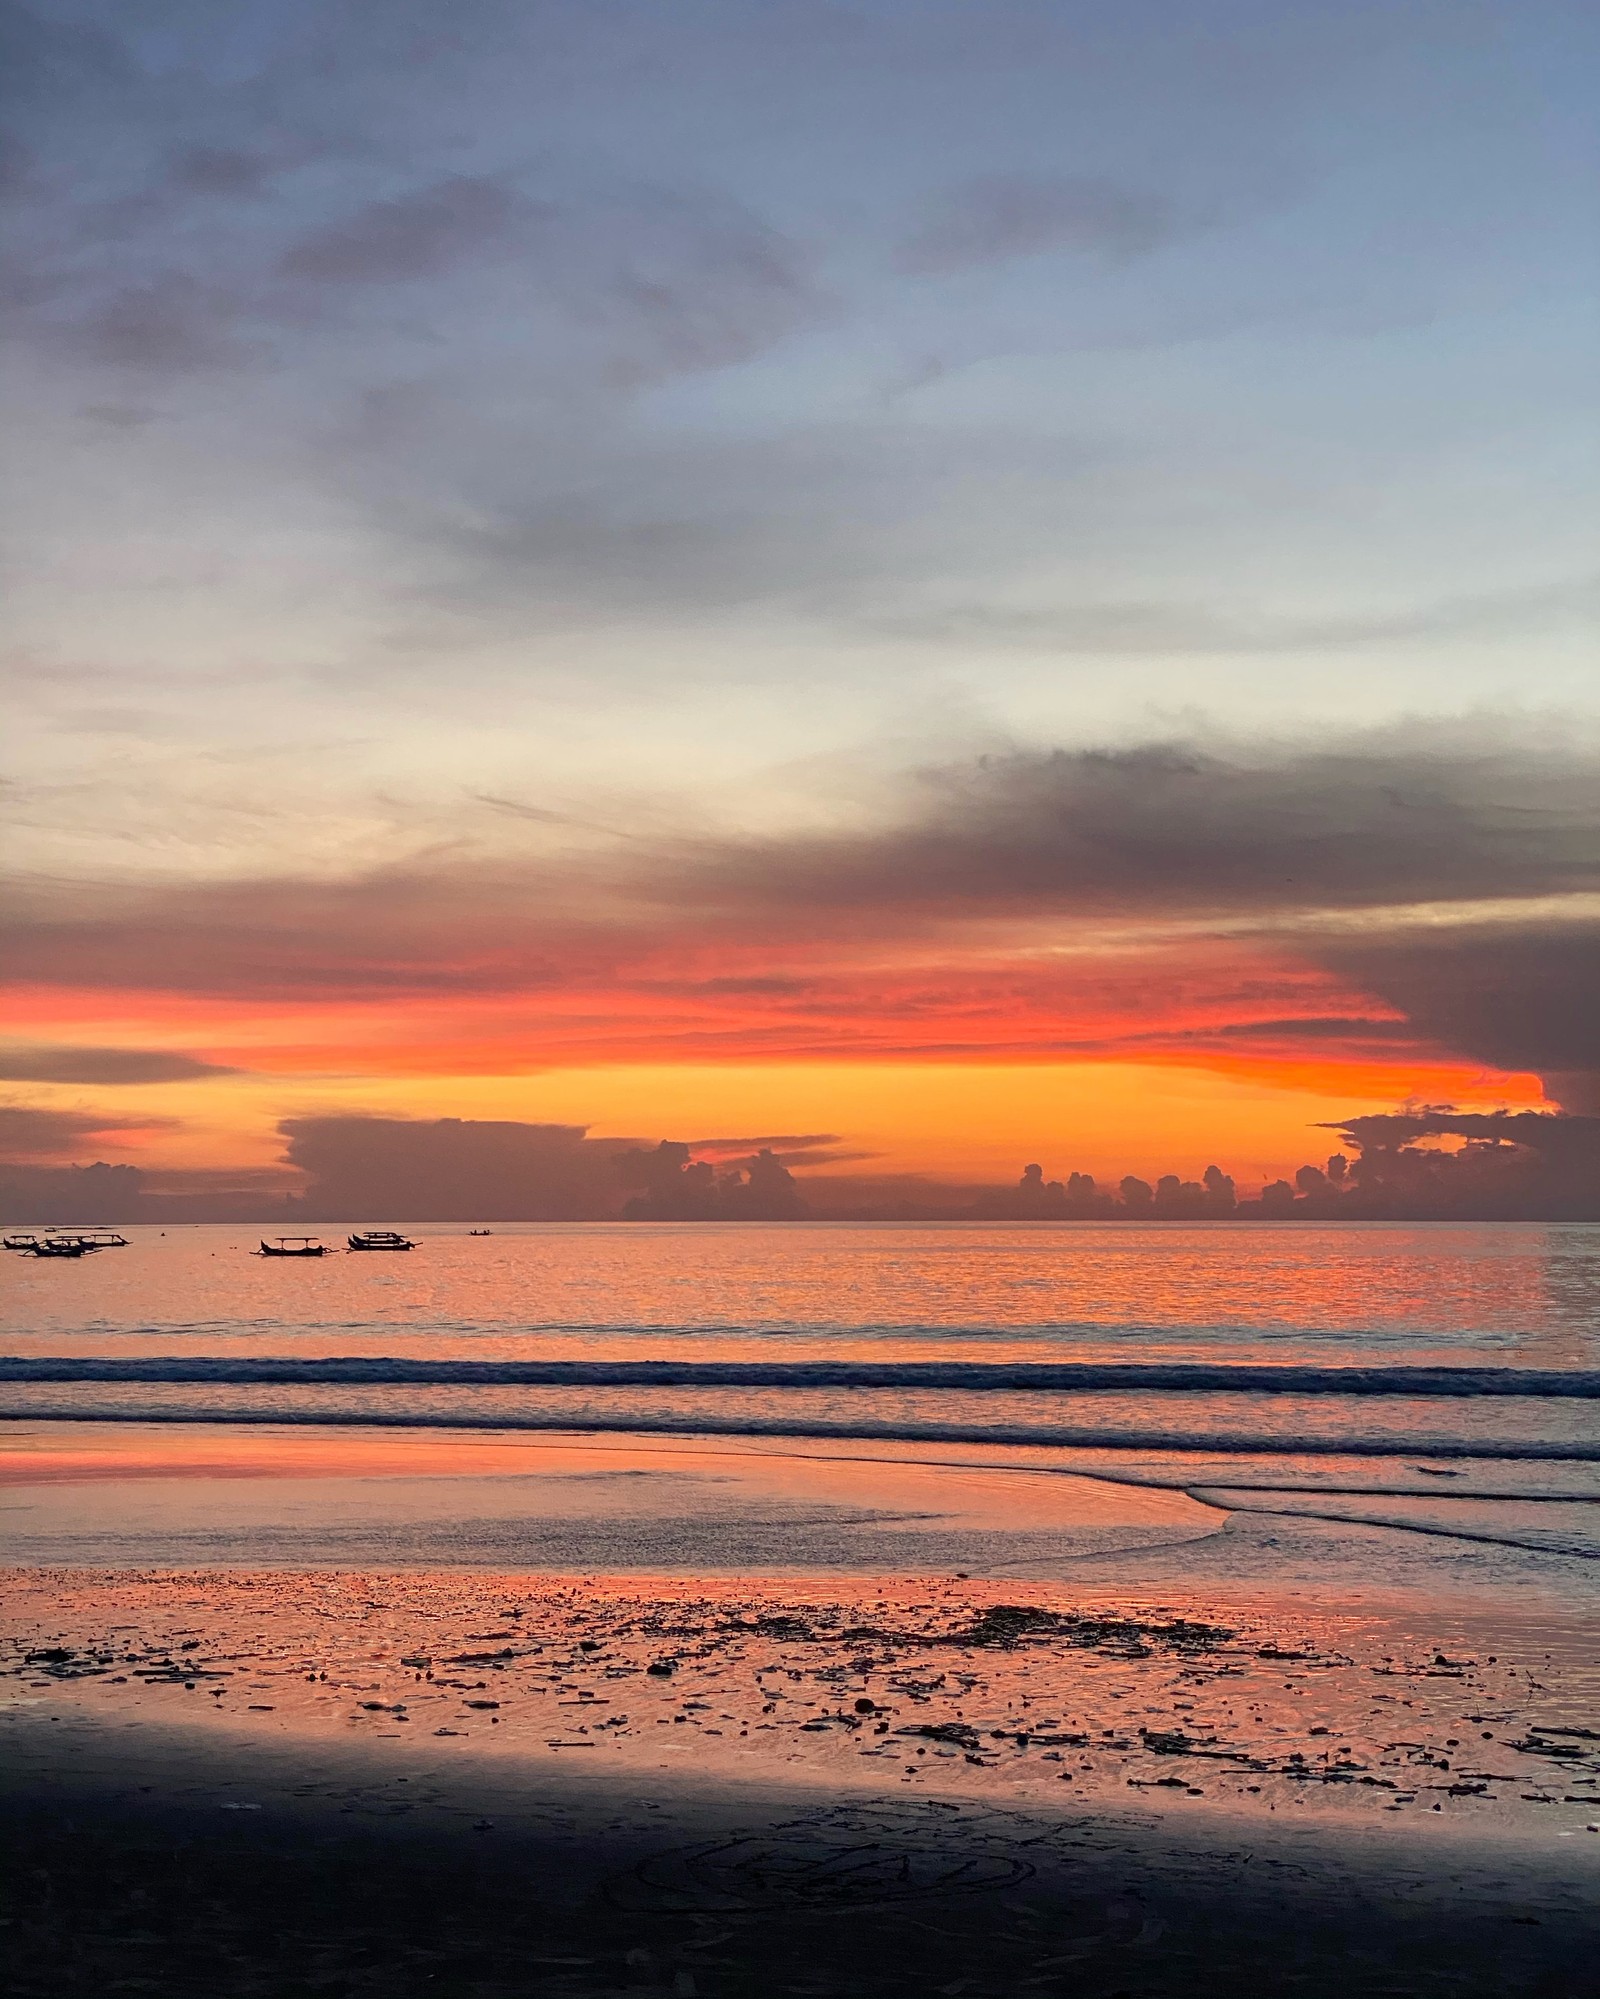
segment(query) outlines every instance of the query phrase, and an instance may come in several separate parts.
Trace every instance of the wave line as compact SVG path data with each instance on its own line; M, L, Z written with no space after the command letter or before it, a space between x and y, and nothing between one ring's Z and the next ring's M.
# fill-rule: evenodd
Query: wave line
M800 1362L636 1360L600 1361L415 1359L407 1357L217 1357L175 1355L125 1358L106 1356L0 1356L0 1382L78 1382L360 1385L578 1386L953 1389L967 1391L1044 1391L1151 1390L1444 1398L1514 1397L1600 1399L1600 1370L1542 1370L1507 1368L1170 1363Z

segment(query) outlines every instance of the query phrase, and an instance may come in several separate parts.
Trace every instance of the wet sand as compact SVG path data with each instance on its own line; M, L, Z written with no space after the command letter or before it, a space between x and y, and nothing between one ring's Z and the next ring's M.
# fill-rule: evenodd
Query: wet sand
M146 1573L25 1570L5 1575L3 1739L11 1993L893 1993L1578 1993L1587 1989L1600 1852L1600 1744L1582 1619L1524 1631L1513 1650L1487 1650L1468 1620L1284 1607L1280 1599L953 1581L680 1582L468 1573Z

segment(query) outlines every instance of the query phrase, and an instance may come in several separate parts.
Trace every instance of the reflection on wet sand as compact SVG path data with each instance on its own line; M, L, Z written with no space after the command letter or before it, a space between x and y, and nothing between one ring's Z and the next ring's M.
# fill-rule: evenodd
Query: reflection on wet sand
M1037 1587L1025 1599L976 1582L723 1584L440 1574L104 1574L13 1571L7 1578L3 1673L20 1698L69 1695L98 1713L307 1736L471 1743L535 1761L592 1756L609 1769L696 1771L877 1789L934 1788L991 1801L1062 1794L1118 1803L1148 1793L1254 1813L1313 1810L1445 1812L1582 1830L1600 1813L1600 1742L1580 1624L1490 1654L1442 1624L1431 1634L1347 1610L1311 1614L1240 1597L1229 1603Z

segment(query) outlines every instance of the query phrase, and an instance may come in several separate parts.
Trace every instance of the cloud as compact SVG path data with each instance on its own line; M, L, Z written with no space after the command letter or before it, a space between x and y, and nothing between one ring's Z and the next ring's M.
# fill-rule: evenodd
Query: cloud
M306 1210L314 1215L344 1220L423 1219L449 1220L586 1219L620 1212L623 1190L617 1162L638 1140L590 1140L583 1126L447 1119L432 1121L353 1116L290 1118L278 1126L286 1142L285 1163L307 1175Z
M1600 762L1579 736L1556 744L1508 726L1470 731L1409 728L1327 744L1170 741L1106 750L1017 750L908 774L853 819L756 838L675 829L647 806L631 835L617 802L582 845L551 847L545 826L498 815L485 850L449 840L408 864L341 881L251 880L139 888L85 887L66 905L51 884L18 888L8 923L10 979L39 988L159 992L296 1013L285 1068L496 1073L598 1060L829 1059L1176 1059L1234 1068L1302 1061L1424 1071L1455 1061L1562 1079L1560 1101L1577 1103L1599 1065ZM317 1023L354 1004L383 1029ZM252 1068L275 1064L252 1033Z
M49 328L59 339L64 333L94 358L120 367L158 371L180 371L214 366L236 360L243 354L235 333L239 302L221 289L179 270L166 270L121 289L87 307L72 325Z
M166 1128L170 1120L146 1117L126 1117L111 1113L51 1109L12 1105L0 1107L0 1161L54 1160L70 1156L89 1142L116 1144L116 1134Z
M909 616L875 620L874 629L957 648L1015 647L1020 650L1086 658L1167 655L1225 657L1361 651L1376 646L1517 635L1568 624L1588 632L1600 610L1600 576L1580 573L1536 584L1485 592L1466 592L1395 609L1300 617L1239 615L1202 602L1162 601L1086 602L1036 606L955 604Z
M0 1047L0 1080L70 1084L129 1085L187 1081L239 1073L236 1069L175 1051L73 1046Z
M1337 1041L1344 1044L1356 1041L1411 1041L1412 1029L1401 1019L1352 1018L1336 1016L1316 1016L1225 1023L1205 1031L1220 1039L1266 1040L1278 1042L1308 1042Z
M276 164L268 155L236 148L194 144L175 153L169 162L169 186L183 193L222 198L249 198L263 193Z
M901 243L895 261L900 269L913 275L938 275L1058 250L1097 253L1117 260L1148 253L1180 233L1173 207L1158 196L1101 177L1012 173L983 175L946 191L928 204L915 230Z
M508 244L515 228L545 211L501 182L483 177L451 176L428 186L388 199L371 202L351 216L306 235L281 257L279 268L284 276L323 284L390 285L441 275L489 248Z
M780 1155L789 1163L800 1161L807 1155L829 1152L841 1142L837 1134L766 1134L751 1136L718 1136L683 1141L697 1158L736 1158L763 1150L770 1150Z
M926 910L1235 913L1569 893L1600 889L1600 757L1584 750L1430 738L1421 730L1398 730L1339 745L1218 748L1181 740L1106 750L1022 750L925 771L910 781L896 816L862 830L709 846L682 876L685 894L791 909L882 911L890 922Z
M1418 1030L1442 1044L1502 1070L1539 1073L1553 1097L1573 1112L1593 1110L1600 1085L1600 922L1546 920L1414 930L1373 940L1332 940L1317 947L1319 957L1332 970L1399 1008Z
M259 998L401 997L458 993L526 992L607 964L603 927L571 908L585 885L537 867L457 869L442 866L387 870L345 881L266 880L83 889L66 908L52 884L14 886L7 911L11 977L93 989L119 986Z
M1297 1178L1309 1203L1327 1210L1351 1202L1356 1212L1498 1218L1600 1220L1600 1116L1522 1112L1464 1113L1447 1108L1410 1113L1356 1116L1331 1126L1359 1154L1349 1175L1349 1190L1332 1203L1323 1177L1304 1168ZM1428 1143L1441 1138L1465 1141L1453 1149Z

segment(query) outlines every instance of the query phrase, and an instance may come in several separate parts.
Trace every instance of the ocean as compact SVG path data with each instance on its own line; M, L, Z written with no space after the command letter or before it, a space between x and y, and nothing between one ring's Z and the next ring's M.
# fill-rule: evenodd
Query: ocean
M671 1569L900 1566L949 1560L995 1574L1202 1540L1227 1522L1235 1558L1259 1564L1269 1523L1281 1564L1371 1563L1377 1546L1397 1576L1416 1563L1498 1587L1584 1575L1600 1546L1600 1226L1027 1225L525 1225L412 1227L413 1252L289 1262L252 1256L260 1231L208 1226L130 1231L131 1245L62 1264L9 1255L0 1266L0 1414L5 1415L10 1560L460 1560Z

